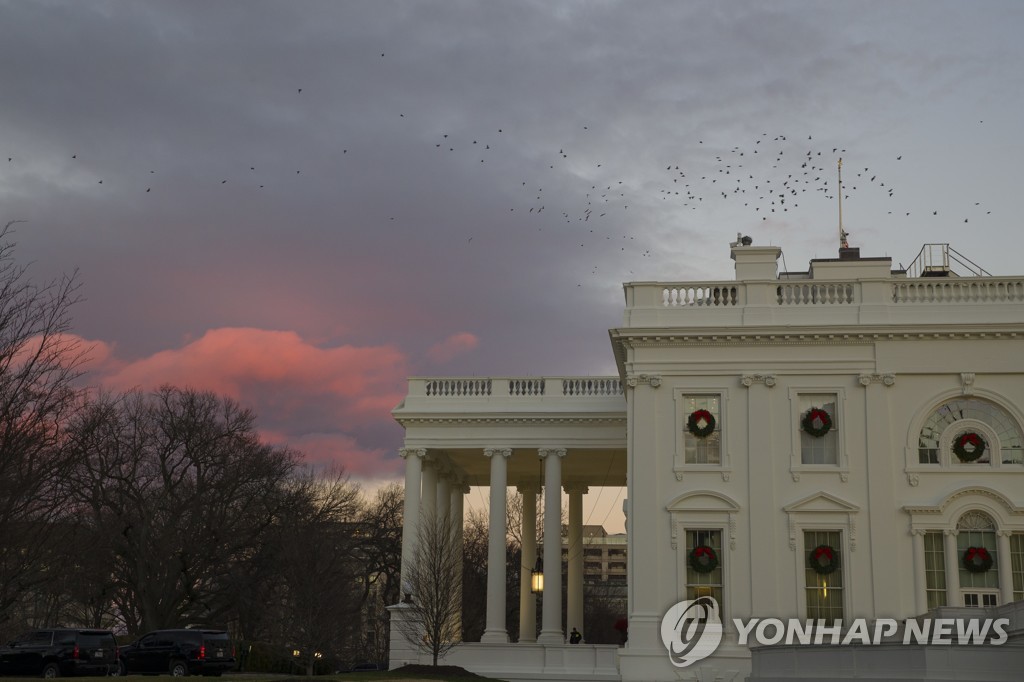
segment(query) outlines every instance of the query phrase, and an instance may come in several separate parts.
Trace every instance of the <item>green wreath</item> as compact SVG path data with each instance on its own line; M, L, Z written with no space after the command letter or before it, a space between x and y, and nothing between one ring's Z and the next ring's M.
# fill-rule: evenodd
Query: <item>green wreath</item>
M993 561L989 552L983 547L976 547L972 546L967 548L962 556L962 564L966 570L972 573L983 573L991 569L993 565Z
M818 408L810 408L803 416L801 420L801 426L804 431L814 437L822 437L831 430L833 423L831 416L824 409ZM821 424L816 427L816 422Z
M838 553L835 549L828 545L819 545L810 552L808 559L809 566L817 573L821 575L827 575L836 571L839 567L839 560Z
M719 564L719 560L714 549L706 545L700 545L691 550L689 557L689 565L695 572L704 574L712 572Z
M953 452L961 462L972 462L978 460L984 453L986 449L986 444L983 438L979 434L972 432L968 432L962 434L955 438L952 448ZM971 450L967 450L968 446L970 446Z
M707 438L715 429L716 425L716 421L714 417L708 410L702 409L698 409L690 414L687 421L687 430L696 437L702 439ZM701 421L706 425L703 427L699 426Z

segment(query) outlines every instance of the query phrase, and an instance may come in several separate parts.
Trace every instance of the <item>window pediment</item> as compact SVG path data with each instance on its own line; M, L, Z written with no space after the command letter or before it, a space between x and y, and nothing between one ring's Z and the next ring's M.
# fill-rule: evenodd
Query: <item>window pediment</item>
M788 513L818 513L827 512L850 513L859 512L860 507L828 493L824 492L819 492L804 498L784 507L783 510Z
M666 507L669 512L684 512L709 511L738 512L741 508L733 499L719 492L710 490L697 490L684 493L673 500Z

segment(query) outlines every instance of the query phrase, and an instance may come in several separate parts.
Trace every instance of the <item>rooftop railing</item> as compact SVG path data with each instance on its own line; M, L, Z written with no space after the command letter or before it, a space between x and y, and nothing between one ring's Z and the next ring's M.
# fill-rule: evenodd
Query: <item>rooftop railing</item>
M409 383L409 395L419 395L434 398L490 397L603 397L623 395L622 383L618 377L444 377L440 378L410 378Z

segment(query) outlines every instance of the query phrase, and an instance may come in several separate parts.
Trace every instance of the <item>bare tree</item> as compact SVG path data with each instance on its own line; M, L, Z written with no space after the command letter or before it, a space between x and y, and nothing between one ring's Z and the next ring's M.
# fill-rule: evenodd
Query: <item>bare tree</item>
M55 565L52 554L59 541L54 535L67 529L60 523L70 512L65 504L68 473L73 462L63 444L63 425L77 405L73 382L79 375L85 352L76 338L70 335L70 309L79 299L75 273L39 286L28 280L26 267L16 264L13 258L14 244L10 239L13 221L0 228L0 632L11 617L10 608L24 593L34 590L54 576L44 568Z
M362 570L357 552L361 526L356 520L360 510L361 497L358 488L338 469L318 474L309 469L294 477L291 486L295 501L275 526L273 541L279 552L275 565L279 588L276 602L283 606L280 639L295 644L303 659L307 675L313 675L318 653L335 654L343 649L343 644L357 638L360 620L361 591L358 579Z
M233 606L226 593L232 566L250 557L289 500L284 483L298 464L296 453L262 444L255 433L253 414L230 399L192 390L164 387L149 396L135 391L119 397L100 396L74 422L72 443L80 458L74 489L93 525L108 538L113 554L112 570L119 587L114 599L131 632L227 618Z
M440 515L421 519L418 537L417 553L407 573L408 585L404 588L412 595L403 620L398 621L402 633L409 643L432 656L433 665L437 666L439 657L461 642L460 624L462 587L460 577L461 556L458 552L455 524Z

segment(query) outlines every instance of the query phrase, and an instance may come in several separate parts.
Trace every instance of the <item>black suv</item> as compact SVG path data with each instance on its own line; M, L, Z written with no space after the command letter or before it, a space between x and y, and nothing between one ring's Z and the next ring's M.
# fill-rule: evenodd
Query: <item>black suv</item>
M53 628L34 630L24 634L0 648L0 675L41 676L45 678L55 678L60 676L89 674L106 675L118 669L118 657L116 641L112 632L105 630Z
M120 648L118 673L122 675L129 674L159 674L168 673L174 676L184 676L192 674L219 676L225 671L235 669L234 649L226 631L203 629L175 629L150 632L130 644Z

